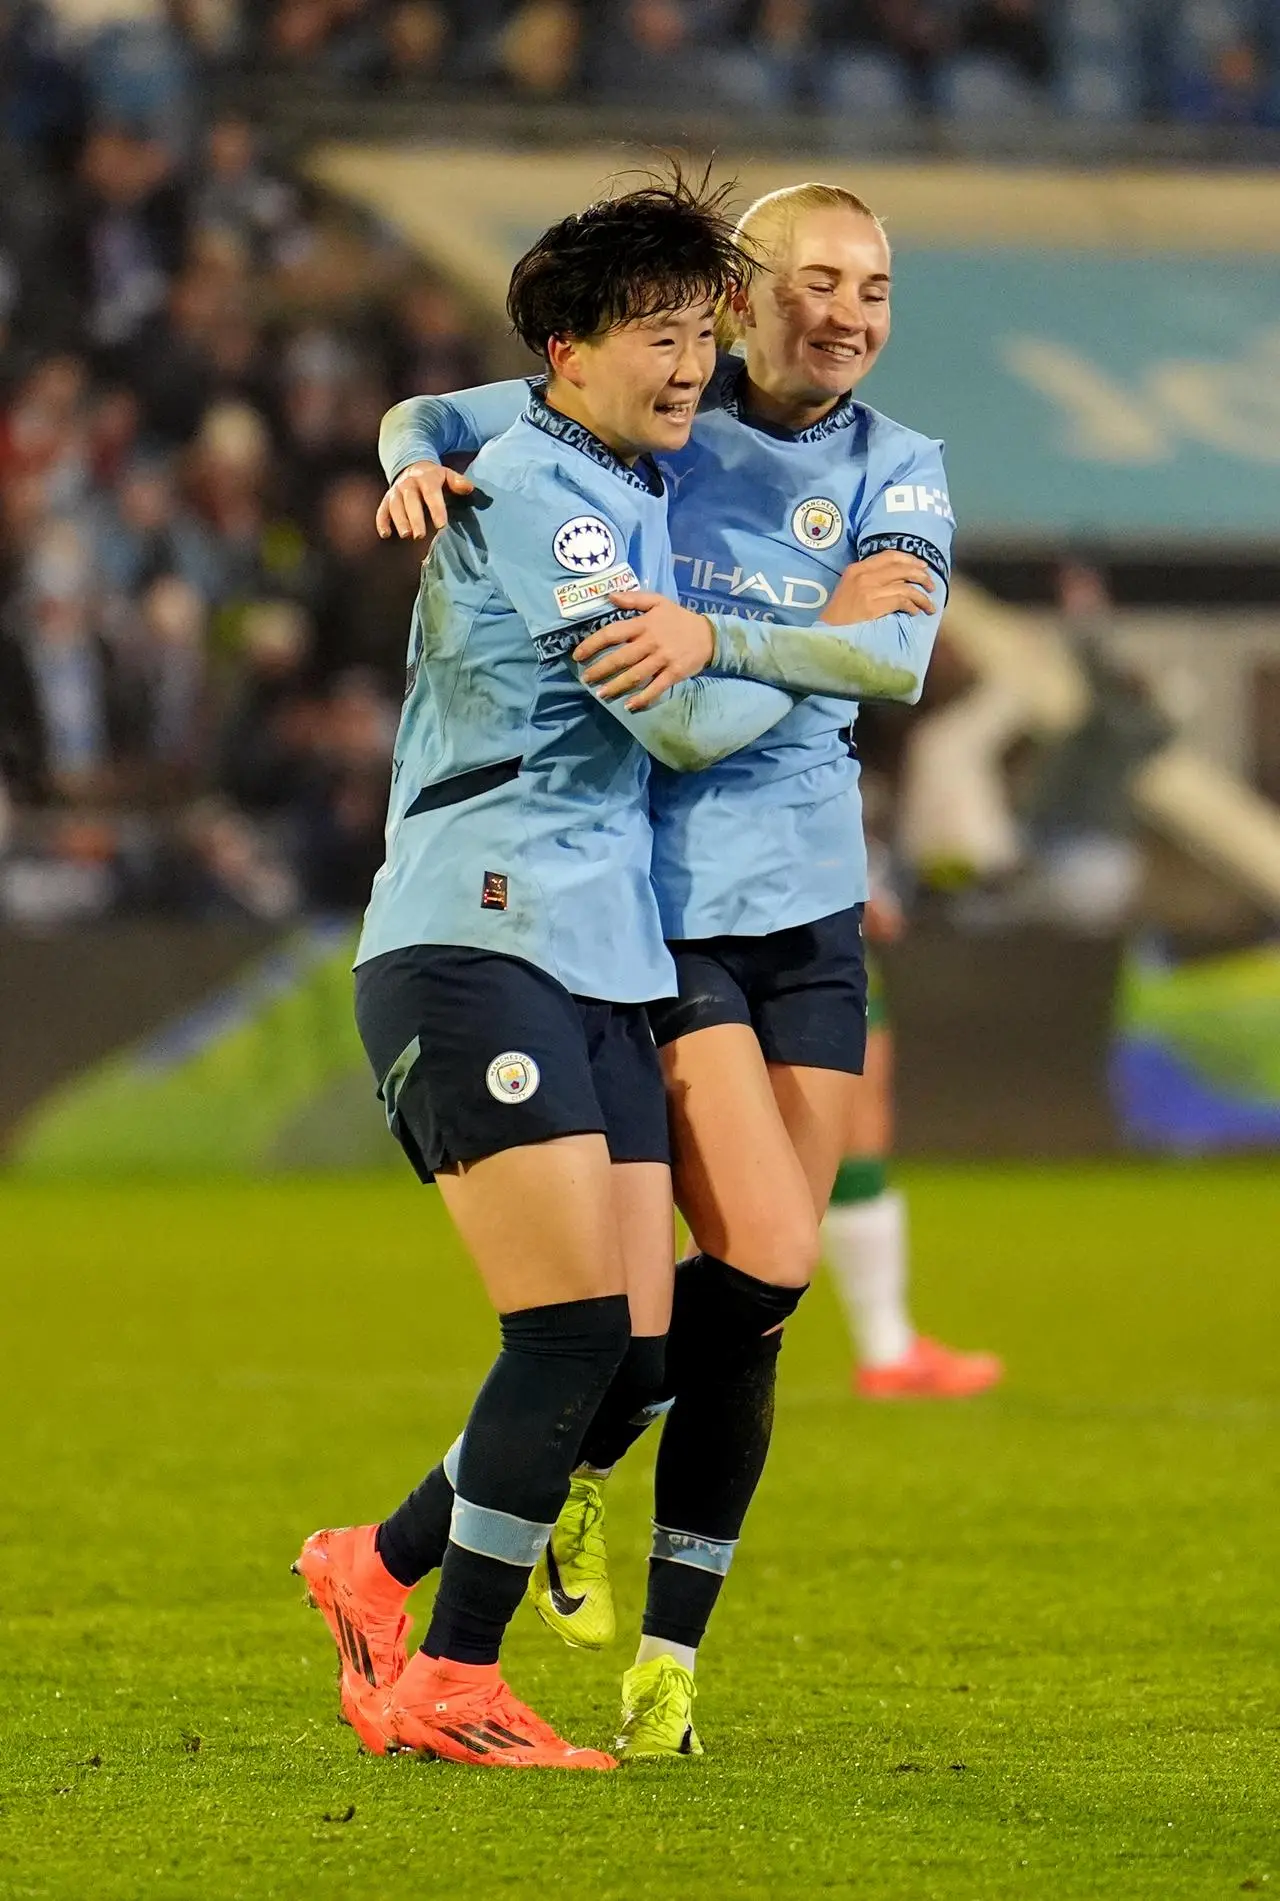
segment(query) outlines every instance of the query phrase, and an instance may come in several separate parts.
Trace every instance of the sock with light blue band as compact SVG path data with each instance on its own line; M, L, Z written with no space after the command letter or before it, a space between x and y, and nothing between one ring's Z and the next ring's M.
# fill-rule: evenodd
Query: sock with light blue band
M458 1436L441 1461L412 1493L377 1529L375 1545L390 1576L409 1589L442 1564L449 1538L462 1436Z
M455 1483L449 1532L435 1604L423 1648L429 1656L480 1666L496 1662L505 1628L523 1596L529 1572L543 1550L567 1492L586 1431L624 1355L630 1332L627 1296L614 1295L520 1310L501 1316L502 1349L478 1396L460 1443L453 1447L440 1468L442 1481Z
M660 1441L655 1478L655 1526L643 1627L644 1636L696 1651L723 1584L766 1456L772 1424L774 1385L783 1324L799 1301L801 1289L774 1287L710 1255L700 1254L678 1265L666 1366L667 1389L677 1396Z
M554 1523L540 1523L474 1504L457 1494L454 1501L449 1536L452 1544L472 1553L493 1559L508 1565L531 1569L544 1550Z
M723 1579L727 1574L737 1547L737 1540L717 1542L692 1534L660 1526L654 1522L650 1558L687 1566Z
M451 1488L456 1492L458 1465L464 1437L460 1434L451 1445L444 1456L442 1463L443 1472Z
M582 1465L597 1473L608 1473L646 1430L666 1413L672 1402L665 1380L667 1335L633 1335L624 1358L584 1438L581 1454Z

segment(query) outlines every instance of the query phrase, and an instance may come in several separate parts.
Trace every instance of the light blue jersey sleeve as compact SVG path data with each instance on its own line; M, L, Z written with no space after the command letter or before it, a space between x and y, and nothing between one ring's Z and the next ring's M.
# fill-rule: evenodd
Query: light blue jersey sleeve
M442 396L418 396L400 402L387 412L380 427L379 456L388 483L393 483L405 468L418 461L441 463L449 455L474 453L509 429L522 414L529 399L530 379L518 379L472 388Z
M862 514L857 527L858 559L889 550L908 552L925 561L937 577L933 614L897 613L866 622L843 625L815 622L807 627L711 613L707 617L716 633L712 668L719 673L771 683L797 693L829 695L849 699L890 699L912 704L918 702L947 596L954 525L939 445L920 438L909 460L893 469Z
M382 418L378 454L389 484L406 468L417 461L442 463L447 456L475 454L490 441L504 434L520 417L528 401L530 386L541 381L539 377L502 381L443 394L413 397L394 405ZM708 401L718 402L717 383L708 388ZM737 364L737 359L721 358L717 369Z
M815 694L852 700L883 699L915 704L920 696L936 629L935 617L900 613L867 622L846 624L817 623L807 626L747 621L735 616L708 614L716 638L711 667L719 674L773 684L801 695Z
M703 675L680 682L651 707L631 713L621 701L601 701L610 713L624 724L642 746L663 765L678 772L697 771L714 764L754 742L792 711L797 701L791 693L765 683L744 679L719 679Z
M539 471L499 503L493 534L486 534L490 563L502 589L527 626L542 661L567 660L581 683L582 669L571 660L572 651L595 627L631 618L610 604L608 594L669 581L669 576L648 574L657 552L639 523L625 521L620 511L604 515L599 496L562 482L552 483ZM619 701L597 701L655 760L678 772L707 768L755 740L793 710L794 696L767 683L699 677L681 682L652 707L632 713ZM579 562L591 559L595 568L568 573L557 549ZM662 555L669 568L669 551L663 546Z

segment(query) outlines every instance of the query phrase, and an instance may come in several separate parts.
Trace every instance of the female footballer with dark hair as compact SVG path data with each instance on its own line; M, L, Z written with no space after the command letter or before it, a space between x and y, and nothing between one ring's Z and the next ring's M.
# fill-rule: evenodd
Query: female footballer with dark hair
M868 892L853 727L860 697L918 698L947 588L953 523L939 445L856 401L853 392L888 340L891 258L881 223L861 200L835 187L805 184L758 201L739 226L760 271L726 298L723 317L745 354L722 359L685 450L663 460L681 605L642 590L624 641L589 637L577 654L600 693L642 710L700 668L772 682L803 696L787 718L717 768L684 778L656 771L651 784L655 888L679 977L679 997L650 1007L671 1106L676 1194L699 1251L679 1269L666 1367L643 1405L639 1381L626 1414L610 1393L584 1441L582 1464L533 1586L540 1614L571 1642L597 1642L611 1627L600 1525L600 1480L660 1395L675 1394L659 1448L649 1588L640 1653L624 1681L624 1734L633 1753L690 1754L698 1747L691 1720L694 1655L728 1568L767 1451L780 1329L818 1264L819 1224L835 1178L867 1035L860 913ZM517 384L400 404L384 421L381 451L391 487L378 520L383 533L419 534L444 518L444 489L466 494L467 479L439 468L443 456L476 448L526 396Z
M713 763L790 712L790 696L765 684L692 679L652 710L605 704L585 686L571 654L587 632L619 619L610 597L646 582L675 592L663 482L650 458L682 447L715 360L714 305L744 281L743 262L717 204L678 182L590 208L550 230L516 269L510 303L518 328L547 352L548 378L510 429L476 460L474 497L433 545L413 619L408 687L395 748L385 862L375 881L357 956L355 1013L390 1126L421 1180L436 1182L501 1322L501 1349L452 1452L384 1522L312 1534L295 1563L340 1648L343 1710L372 1751L412 1750L484 1766L611 1769L612 1757L568 1744L506 1687L497 1662L504 1633L565 1500L585 1432L629 1351L629 1288L670 1302L672 1215L664 1086L644 1007L678 988L650 879L649 755L676 771ZM407 1658L405 1602L410 1588L438 1563L439 1587L423 1647Z

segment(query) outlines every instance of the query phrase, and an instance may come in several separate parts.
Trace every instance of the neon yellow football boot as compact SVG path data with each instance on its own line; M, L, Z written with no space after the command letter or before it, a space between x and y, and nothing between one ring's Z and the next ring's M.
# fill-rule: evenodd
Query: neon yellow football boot
M700 1756L705 1752L692 1725L692 1707L696 1692L692 1673L672 1658L663 1655L634 1666L624 1674L622 1686L623 1708L621 1730L614 1746L618 1756L633 1759Z
M617 1631L602 1525L604 1506L602 1481L577 1473L571 1479L570 1490L545 1551L532 1571L526 1593L544 1623L572 1647L596 1650L611 1644Z

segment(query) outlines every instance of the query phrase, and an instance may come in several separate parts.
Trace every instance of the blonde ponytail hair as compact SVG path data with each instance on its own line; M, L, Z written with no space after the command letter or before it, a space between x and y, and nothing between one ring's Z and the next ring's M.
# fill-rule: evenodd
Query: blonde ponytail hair
M797 222L807 213L820 210L840 209L868 218L888 241L881 220L861 198L846 189L813 181L771 191L754 201L743 214L735 228L738 245L756 268L767 273L786 250ZM716 325L717 343L722 350L730 350L742 334L741 322L726 296L717 308Z

